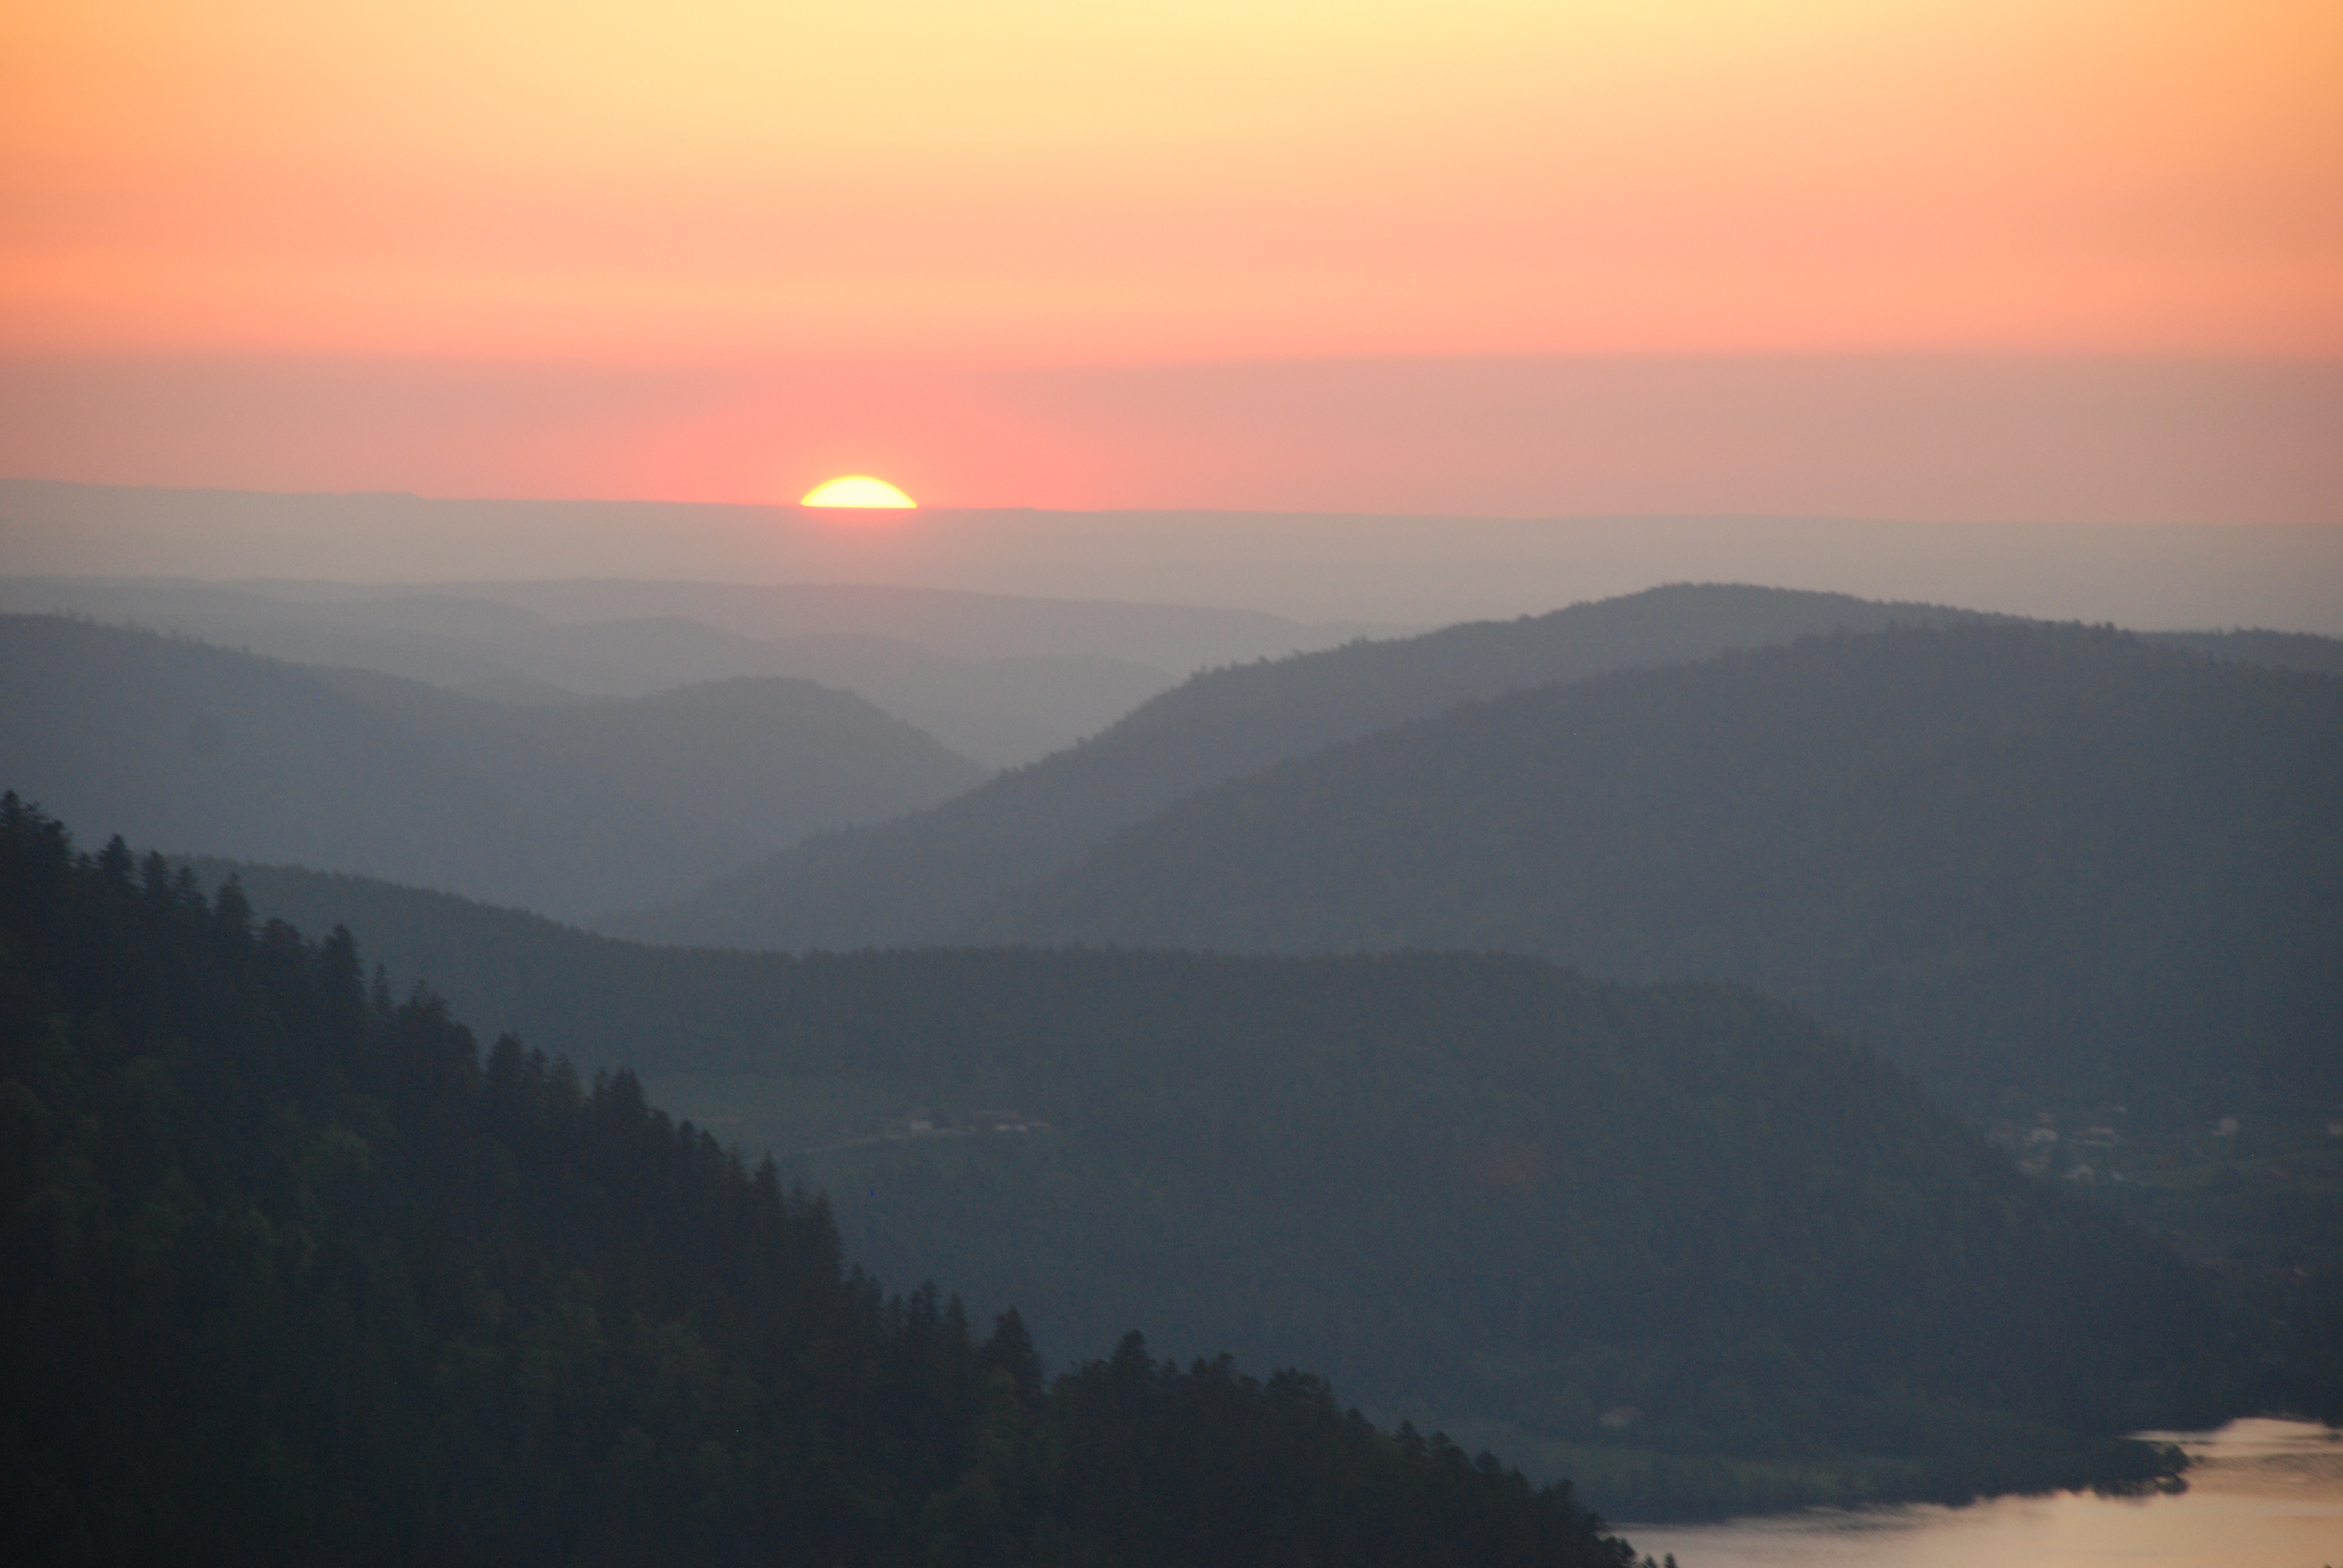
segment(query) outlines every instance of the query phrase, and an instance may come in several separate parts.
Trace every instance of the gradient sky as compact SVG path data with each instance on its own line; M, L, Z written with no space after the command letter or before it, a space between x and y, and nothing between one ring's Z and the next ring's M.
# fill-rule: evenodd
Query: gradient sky
M841 469L889 473L931 499L982 504L1312 504L1312 474L1278 438L1278 407L1252 429L1252 470L1192 427L1152 443L1145 407L1111 433L997 389L1039 375L1103 376L1126 390L1152 367L1373 361L1443 376L1527 359L1911 358L2192 366L2343 359L2343 7L2329 0L1797 0L1556 4L794 0L789 4L31 2L0 14L0 394L37 411L94 387L111 424L0 435L0 471L89 479L775 499ZM337 467L251 430L192 438L204 409L255 383L377 387L324 443ZM605 417L565 416L575 393L478 394L528 437L501 468L482 431L399 397L416 377L467 384L488 388L587 384ZM1572 510L1571 476L1556 472L1505 505ZM1436 483L1446 439L1427 443L1393 503ZM1716 467L1716 491L1766 499L1744 466ZM1174 493L1193 458L1223 472L1208 494ZM2077 511L2050 492L2002 508ZM1918 468L1904 513L1932 514ZM2313 402L2285 417L2318 426L2334 409ZM1664 412L1636 439L1669 448Z

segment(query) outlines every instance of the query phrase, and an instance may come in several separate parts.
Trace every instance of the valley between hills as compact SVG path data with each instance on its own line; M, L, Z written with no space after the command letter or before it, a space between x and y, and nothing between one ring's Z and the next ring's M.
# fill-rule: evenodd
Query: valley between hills
M2178 1483L2178 1454L2126 1435L2276 1411L2343 1421L2343 644L2250 632L2141 634L1776 589L1685 585L1507 621L1211 662L1064 749L992 772L877 702L802 678L744 673L629 696L447 688L377 668L308 665L83 618L0 618L17 682L0 710L0 760L25 833L164 851L145 871L84 861L189 920L234 901L261 943L357 967L366 1015L497 1072L512 1037L595 1109L637 1094L691 1148L733 1147L820 1211L851 1262L980 1323L1010 1312L1045 1364L1080 1368L1139 1330L1167 1365L1303 1366L1376 1422L1482 1447L1614 1518L1702 1519L1800 1506ZM20 1040L11 1074L43 1106L134 1068L91 1056L71 1091ZM332 1221L364 1251L364 1204ZM438 635L407 626L401 660Z

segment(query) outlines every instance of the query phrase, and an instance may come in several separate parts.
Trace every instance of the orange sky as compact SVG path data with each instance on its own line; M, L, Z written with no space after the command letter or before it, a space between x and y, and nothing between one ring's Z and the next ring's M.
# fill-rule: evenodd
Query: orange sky
M556 365L855 376L1369 356L1463 357L1937 353L2318 358L2343 356L2343 6L2331 0L1620 0L1620 4L1222 0L791 0L788 2L16 0L0 16L0 367L22 377L128 361ZM896 426L833 444L840 467L861 447L949 446L909 407ZM154 477L149 457L67 477ZM22 472L39 456L0 446L0 466ZM775 473L771 494L822 475Z

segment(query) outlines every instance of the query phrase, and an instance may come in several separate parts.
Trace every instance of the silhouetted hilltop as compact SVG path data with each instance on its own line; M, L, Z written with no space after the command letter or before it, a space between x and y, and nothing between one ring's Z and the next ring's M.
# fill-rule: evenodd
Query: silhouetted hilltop
M1877 1044L1953 1105L1973 1113L2082 1100L2118 1101L2173 1116L2343 1099L2343 682L2169 652L2116 632L2014 625L1844 636L1518 694L1315 755L1194 797L1104 845L1055 880L1015 893L972 930L992 938L1296 951L1420 947L1496 948L1545 954L1608 976L1732 979L1790 1000Z
M1207 672L1155 699L1100 736L910 819L809 841L668 908L602 920L612 932L662 940L795 949L841 948L939 939L1015 886L1059 871L1110 835L1192 792L1314 749L1513 689L1628 667L1675 663L1823 631L1976 619L1971 613L1929 606L1872 603L1842 595L1711 585L1665 588L1515 621L1465 624L1410 639L1356 642L1337 649Z
M485 1056L436 999L368 995L347 931L313 946L281 922L257 927L233 889L209 900L156 856L139 867L119 839L90 858L10 794L0 801L0 1434L7 1477L0 1543L11 1562L568 1564L581 1562L1246 1564L1294 1561L1534 1568L1621 1568L1634 1560L1559 1488L1543 1491L1440 1440L1377 1432L1309 1375L1242 1378L1226 1359L1182 1369L1151 1358L1139 1336L1051 1383L1013 1312L983 1338L931 1289L892 1300L843 1265L827 1205L649 1108L630 1074L580 1081L566 1062L503 1038Z
M0 774L75 822L193 851L362 870L575 915L690 885L757 852L842 823L881 817L948 796L982 777L978 767L858 698L800 681L740 679L621 699L549 705L487 702L385 675L305 668L205 644L51 617L1 617Z

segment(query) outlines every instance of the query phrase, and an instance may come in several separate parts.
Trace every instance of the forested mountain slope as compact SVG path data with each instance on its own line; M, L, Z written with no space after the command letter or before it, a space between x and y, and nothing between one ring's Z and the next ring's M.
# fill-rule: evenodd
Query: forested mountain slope
M1534 960L1457 955L1297 960L1148 953L922 950L812 958L633 946L450 899L344 878L246 868L259 908L348 922L401 980L427 974L482 1022L645 1071L653 1093L752 1145L805 1151L860 1254L1025 1311L1047 1346L1089 1344L1138 1322L1182 1355L1230 1347L1250 1359L1308 1357L1382 1411L1472 1430L1518 1454L1607 1465L1598 1500L1641 1515L1883 1495L1936 1496L2135 1474L2149 1457L2103 1441L2144 1423L2205 1419L2264 1387L2193 1271L2059 1191L2036 1187L1886 1068L1771 1002L1704 987L1644 990L1577 980ZM959 1131L979 1110L1048 1127L1012 1136ZM1725 1469L1658 1462L1661 1454L1729 1456ZM920 1107L940 1132L908 1131Z
M361 870L574 915L682 888L809 832L933 802L980 779L981 769L860 699L798 680L730 680L641 697L552 707L486 702L385 675L306 668L207 645L52 617L0 617L0 777L89 831L122 831L185 850Z
M602 930L656 940L795 949L888 944L941 937L1016 885L1059 871L1108 836L1193 791L1325 746L1436 713L1459 702L1619 668L1674 663L1823 631L1976 619L1969 612L1745 586L1680 585L1508 622L1471 623L1408 639L1356 642L1339 648L1206 672L1154 699L1102 734L907 819L813 839L668 908L603 919Z
M1195 797L1110 842L1060 879L1016 893L973 930L989 938L1299 951L1418 947L1493 948L1545 954L1608 976L1732 979L1787 999L1874 1042L1965 1112L2030 1111L2048 1094L2208 1118L2244 1104L2328 1107L2343 1093L2343 681L2206 660L2110 631L2017 625L1844 636L1514 695L1316 755Z
M893 1301L845 1270L828 1207L649 1109L630 1075L579 1082L566 1063L503 1039L485 1057L439 1003L368 996L347 932L313 946L281 923L256 929L239 893L208 900L155 857L139 868L118 839L93 859L9 795L0 805L0 1552L17 1563L460 1563L1260 1564L1315 1561L1400 1568L1619 1568L1632 1558L1568 1497L1410 1432L1380 1433L1298 1372L1255 1382L1222 1362L1155 1363L1137 1337L1051 1384L1013 1314L982 1339L931 1291Z
M1678 585L1506 622L1468 623L1412 638L1373 641L1205 672L1148 702L1101 735L904 819L812 839L668 907L608 916L596 923L612 933L654 940L805 950L943 940L1011 888L1061 871L1103 839L1192 792L1322 748L1509 691L1624 668L1675 664L1825 632L1966 624L2001 618L1936 606L1873 602L1841 595L1730 585ZM2153 634L2223 658L2278 668L2343 668L2343 641L2256 631Z
M2147 633L2144 639L2163 646L2228 661L2281 669L2292 669L2343 677L2343 638L2308 634L2238 628L2222 631Z

